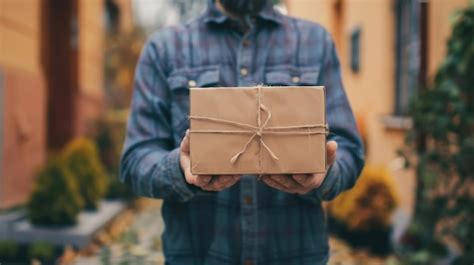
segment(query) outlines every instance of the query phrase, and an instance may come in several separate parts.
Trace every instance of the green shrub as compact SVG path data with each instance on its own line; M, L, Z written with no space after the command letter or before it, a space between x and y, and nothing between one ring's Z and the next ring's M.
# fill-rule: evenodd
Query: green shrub
M108 199L131 199L135 196L134 195L130 188L126 185L119 181L117 177L112 176L110 181L109 186L106 197Z
M79 186L80 193L85 203L85 207L88 209L96 209L99 200L105 196L108 188L109 179L99 158L99 157L96 145L90 140L85 138L79 138L68 144L63 152L63 158L68 168L75 177Z
M37 259L43 262L51 261L54 257L54 247L50 244L46 242L36 242L31 244L28 250L28 257L31 259Z
M128 112L118 111L112 111L107 112L104 117L94 123L95 133L92 134L98 149L100 158L109 176L109 185L106 197L108 199L133 199L133 193L129 187L119 181L118 176L119 163L121 154L126 123Z
M0 264L2 260L11 260L17 256L19 252L19 248L18 244L14 241L10 240L4 240L0 241Z
M416 202L413 222L404 237L407 238L401 249L401 254L409 257L408 263L414 264L409 260L416 258L419 264L434 264L447 254L439 246L441 241L446 246L458 245L461 254L453 264L471 264L474 260L474 194L473 190L474 162L474 44L474 3L459 12L455 18L451 36L448 40L446 58L437 70L433 83L421 93L414 103L412 111L413 127L407 134L407 150L403 153L407 159L407 164L416 170Z
M28 215L31 222L37 225L68 225L76 223L76 218L83 206L83 202L79 194L78 188L75 179L59 158L54 157L49 159L45 167L40 173L36 181L36 185L28 203Z

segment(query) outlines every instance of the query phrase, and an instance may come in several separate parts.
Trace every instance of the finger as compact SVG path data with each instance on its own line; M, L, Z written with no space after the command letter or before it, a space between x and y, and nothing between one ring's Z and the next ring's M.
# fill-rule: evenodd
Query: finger
M232 182L234 178L231 176L225 175L221 175L223 176L218 176L217 178L216 185L219 187L223 187Z
M200 188L204 190L207 191L219 191L217 188L211 185L207 185Z
M191 174L189 170L185 169L187 170L183 170L185 171L185 177L186 181L188 184L197 185L197 177L199 176Z
M327 160L328 165L332 165L336 157L336 156L338 145L336 141L330 140L332 141L328 141L326 146L327 152Z
M224 185L222 186L221 190L223 190L229 188L235 184L240 178L231 177L231 180Z
M263 178L262 176L262 181L269 186L275 189L285 192L290 193L294 193L294 192L286 188L279 183L274 180L269 176L264 176Z
M322 184L325 178L325 174L320 174L318 173L313 175L313 182L312 184L313 188L319 188Z
M195 185L200 186L200 187L207 186L210 182L212 178L212 176L208 175L197 175Z
M181 142L180 147L181 152L185 153L189 153L190 152L189 141L189 128L186 132L186 133Z
M306 187L310 186L311 182L312 184L313 178L312 180L313 175L311 174L294 174L292 177L295 181L301 185L301 186Z
M213 176L212 179L208 185L206 185L206 188L216 191L219 191L223 189L224 187L232 182L234 178L232 176L224 175L216 175L218 176Z
M288 189L293 189L301 187L299 184L290 177L285 175L270 175L270 178L274 181L278 183L284 187Z

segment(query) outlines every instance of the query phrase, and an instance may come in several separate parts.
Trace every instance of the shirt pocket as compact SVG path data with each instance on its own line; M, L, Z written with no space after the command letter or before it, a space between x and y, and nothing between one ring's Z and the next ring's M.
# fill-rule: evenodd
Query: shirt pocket
M189 122L187 117L189 112L189 89L192 87L214 87L219 85L220 81L219 66L208 66L204 67L189 68L172 72L167 79L167 80L171 96L171 120L173 128L180 137L184 135L185 130L189 127Z
M288 65L281 65L277 66L268 67L265 73L265 84L272 86L314 86L318 85L319 81L320 67L316 66L303 67Z

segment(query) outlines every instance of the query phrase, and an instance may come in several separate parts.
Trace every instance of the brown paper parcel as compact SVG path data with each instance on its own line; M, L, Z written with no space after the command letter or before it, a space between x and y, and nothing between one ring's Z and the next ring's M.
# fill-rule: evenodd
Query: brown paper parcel
M324 87L317 86L283 87L246 87L190 88L190 131L191 173L196 174L261 174L322 173L326 171L326 139L327 127L325 111L325 94Z

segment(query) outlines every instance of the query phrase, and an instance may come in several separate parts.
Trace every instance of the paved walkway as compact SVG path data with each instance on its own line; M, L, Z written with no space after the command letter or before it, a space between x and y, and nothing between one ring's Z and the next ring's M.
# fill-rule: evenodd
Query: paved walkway
M134 218L131 224L119 238L118 240L113 240L104 246L95 249L91 256L82 255L77 258L74 264L79 265L147 265L159 265L163 264L163 256L161 250L161 234L163 230L163 224L160 211L162 204L158 201L145 201ZM330 238L331 254L330 265L361 265L384 264L386 260L379 258L371 257L369 253L365 251L354 251L346 244L342 241L334 238Z

